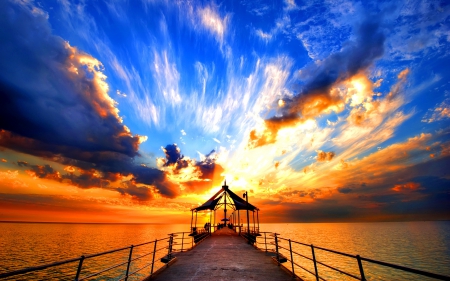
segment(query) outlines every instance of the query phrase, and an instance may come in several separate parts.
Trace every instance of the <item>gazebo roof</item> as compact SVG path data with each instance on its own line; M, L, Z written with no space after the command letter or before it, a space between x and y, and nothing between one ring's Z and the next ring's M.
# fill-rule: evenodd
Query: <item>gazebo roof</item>
M235 210L248 210L252 211L259 210L258 208L251 204L246 202L247 201L237 195L229 189L225 181L225 183L218 192L202 205L196 208L191 209L194 211L211 210L215 210L221 199L226 196L232 200L226 204L233 205Z

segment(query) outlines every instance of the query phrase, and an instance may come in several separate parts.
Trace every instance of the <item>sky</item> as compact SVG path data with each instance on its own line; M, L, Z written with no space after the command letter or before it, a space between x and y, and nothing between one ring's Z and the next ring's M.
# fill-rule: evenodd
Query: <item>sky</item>
M4 0L0 5L0 221L176 223L190 223L191 210L214 195L225 180L232 191L239 195L248 190L249 202L259 207L260 222L330 222L436 220L450 220L450 4L446 1L298 1L198 1L138 0L134 1ZM209 213L199 213L200 221L209 219Z

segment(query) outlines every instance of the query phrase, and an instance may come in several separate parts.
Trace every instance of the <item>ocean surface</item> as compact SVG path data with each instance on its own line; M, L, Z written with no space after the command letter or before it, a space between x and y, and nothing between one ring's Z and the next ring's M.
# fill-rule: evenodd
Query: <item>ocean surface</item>
M323 223L261 224L261 232L279 232L280 237L300 242L364 257L450 276L450 221L439 221L435 222L396 222L374 223ZM76 257L80 256L138 244L168 237L168 233L189 231L190 224L157 225L153 224L74 224L52 223L0 223L0 273ZM73 280L76 273L78 262L73 263L9 279L14 280ZM434 280L419 276L363 262L364 270L367 280ZM129 249L106 256L84 260L82 277L101 269L126 261L129 256ZM315 248L315 256L317 260L333 266L357 276L359 271L356 259L332 254ZM318 271L320 276L327 280L356 280L337 272L319 264ZM104 277L94 277L88 280L119 280L127 269L125 264L112 270ZM307 257L312 257L311 247L290 242L294 251ZM314 273L314 266L310 260L294 255L294 262ZM152 252L155 243L133 249L133 257ZM149 255L132 264L131 272L145 266L153 257ZM313 276L295 265L295 273L306 280L314 280ZM166 254L167 240L157 243L159 251L157 255L157 259ZM148 266L129 280L140 280L151 271ZM258 238L259 247L264 247L264 234ZM289 242L281 239L280 246L288 248ZM267 242L274 238L267 234ZM159 262L154 269L163 265Z

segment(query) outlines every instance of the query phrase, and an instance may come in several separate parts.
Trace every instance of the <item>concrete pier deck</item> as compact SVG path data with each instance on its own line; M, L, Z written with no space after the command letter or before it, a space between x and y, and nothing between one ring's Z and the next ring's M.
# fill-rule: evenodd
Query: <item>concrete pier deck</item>
M150 280L163 280L168 281L175 280L179 281L184 280L200 280L198 281L211 280L217 281L222 280L246 280L289 281L296 280L286 271L273 262L271 258L264 252L256 249L251 245L247 244L246 240L228 228L224 228L214 233L196 247L188 252L178 253L175 254L177 261Z

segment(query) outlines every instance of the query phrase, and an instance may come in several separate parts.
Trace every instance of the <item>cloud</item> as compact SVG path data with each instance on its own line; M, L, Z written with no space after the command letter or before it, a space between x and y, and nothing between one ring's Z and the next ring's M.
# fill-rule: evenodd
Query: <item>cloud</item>
M154 198L154 193L157 193L151 188L147 186L139 186L135 184L135 183L131 181L126 181L128 182L123 183L123 187L121 187L117 188L117 191L121 193L123 195L130 195L133 199L141 201L148 201Z
M103 66L97 59L80 51L58 36L53 35L45 12L25 2L19 3L4 1L0 4L0 24L4 27L0 32L0 37L2 44L0 75L0 146L41 157L48 160L80 168L80 174L70 173L61 175L49 165L31 165L25 162L18 162L19 166L30 168L28 172L38 178L49 178L60 181L69 181L74 185L84 188L109 186L111 174L120 172L123 176L134 175L136 182L150 184L156 187L161 195L171 197L179 194L177 187L170 183L163 172L154 168L142 167L133 161L138 154L139 143L146 141L146 137L132 135L128 128L123 124L116 103L109 95L109 86L103 73ZM161 71L171 71L166 59Z
M425 115L422 120L422 122L430 123L450 118L450 98L446 98L440 103L436 105L433 109L429 109L427 113Z
M340 187L342 188L338 188L338 190L340 193L347 194L352 192L353 190L352 188L344 187Z
M201 20L201 22L216 38L219 43L222 44L223 42L224 35L227 29L228 21L228 16L221 18L217 12L213 7L205 7L204 9L200 9L198 12Z
M95 58L78 50L60 37L53 35L45 13L37 8L25 3L14 3L4 0L0 5L0 23L3 27L0 33L0 40L7 43L0 53L0 58L3 62L0 67L0 128L21 136L54 145L56 148L62 145L91 152L108 151L120 153L132 157L136 155L139 144L143 139L137 135L133 136L125 125L123 125L115 102L108 94L109 90L102 64Z
M428 3L421 3L420 6L418 1L403 1L396 5L392 5L389 14L390 20L395 21L395 24L392 29L390 38L387 43L388 54L395 60L409 60L422 59L424 54L439 57L448 55L448 51L443 46L444 42L449 41L448 34L448 26L441 24L449 17L450 12L443 7L444 2ZM410 17L414 17L415 21L409 21Z
M201 193L222 182L223 178L221 175L224 171L223 167L216 163L218 155L214 150L207 155L205 155L201 161L197 161L181 154L181 151L175 143L167 146L163 149L167 157L157 159L159 166L164 172L167 177L171 182L179 184L181 189L185 190L186 192Z
M416 190L420 188L420 184L419 183L411 182L407 182L409 183L395 185L392 189L394 191L398 192L403 191L407 191Z
M47 164L43 165L31 165L26 162L23 161L19 161L17 162L20 167L25 167L30 168L30 169L26 171L30 176L38 178L42 178L56 180L60 180L61 178L60 173L52 168L51 166Z
M169 104L173 107L177 106L178 104L182 102L182 98L180 94L179 89L180 73L178 72L176 64L171 62L167 51L163 51L161 54L154 50L154 59L152 72L154 76L157 87L157 89L162 95L164 99L165 103Z
M344 108L344 101L338 90L332 87L344 81L345 81L366 70L375 60L383 55L385 36L381 29L379 22L369 18L364 21L356 28L355 40L347 42L341 50L331 55L325 59L307 67L299 72L299 77L306 82L303 86L299 94L291 98L285 98L281 111L282 117L276 116L265 120L265 128L263 132L257 135L254 129L250 134L250 146L255 147L275 142L279 129L286 127L292 127L302 123L309 119L315 118L325 113L336 112L341 112Z
M317 152L317 161L320 162L326 161L330 161L334 158L335 154L334 152L325 152L320 150L318 151Z

